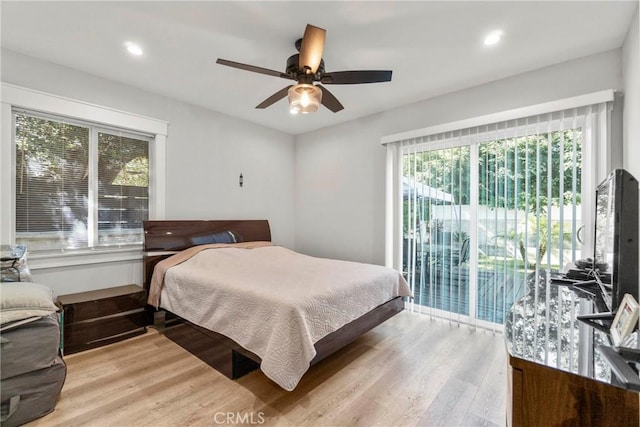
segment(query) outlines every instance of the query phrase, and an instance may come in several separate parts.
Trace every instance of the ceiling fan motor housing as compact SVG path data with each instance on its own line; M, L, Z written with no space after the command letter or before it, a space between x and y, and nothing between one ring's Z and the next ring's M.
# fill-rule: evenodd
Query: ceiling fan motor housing
M297 80L300 75L306 74L304 71L299 69L299 54L294 54L287 59L286 68L286 74L293 76ZM320 64L317 70L316 75L322 75L325 71L324 60L321 59Z

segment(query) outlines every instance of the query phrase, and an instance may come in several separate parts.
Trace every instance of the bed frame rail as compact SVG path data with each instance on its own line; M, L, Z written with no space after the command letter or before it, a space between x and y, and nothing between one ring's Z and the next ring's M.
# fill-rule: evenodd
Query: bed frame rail
M182 319L182 323L164 329L164 335L202 360L229 378L236 379L260 367L261 358L245 349L233 340L225 336L206 329ZM343 348L362 335L400 312L404 309L403 297L397 297L381 305L323 338L314 344L317 354L309 364L312 366L339 350Z

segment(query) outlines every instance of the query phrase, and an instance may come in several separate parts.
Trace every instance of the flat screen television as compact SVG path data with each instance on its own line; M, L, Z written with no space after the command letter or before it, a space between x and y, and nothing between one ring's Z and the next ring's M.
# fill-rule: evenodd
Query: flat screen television
M639 245L638 234L639 221L638 212L638 181L630 173L623 169L616 169L596 188L596 196L594 250L594 265L601 273L602 282L611 284L611 311L615 313L625 294L631 294L637 301L639 288L638 275L638 249Z

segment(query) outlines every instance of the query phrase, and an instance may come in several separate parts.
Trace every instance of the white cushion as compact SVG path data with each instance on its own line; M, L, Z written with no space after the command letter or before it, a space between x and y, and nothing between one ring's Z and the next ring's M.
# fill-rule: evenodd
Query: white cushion
M51 289L45 285L27 282L17 282L9 283L5 282L0 284L0 324L24 319L36 316L45 316L57 311L58 307L53 303L53 293Z

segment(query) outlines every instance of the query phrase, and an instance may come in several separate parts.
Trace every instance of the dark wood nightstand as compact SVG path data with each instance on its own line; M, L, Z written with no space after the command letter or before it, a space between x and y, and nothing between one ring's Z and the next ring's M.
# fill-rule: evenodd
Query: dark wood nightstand
M145 333L147 326L152 324L151 314L146 308L146 292L138 285L126 285L117 287L59 296L56 301L62 310L63 339L64 353L69 354L119 341L128 338Z

